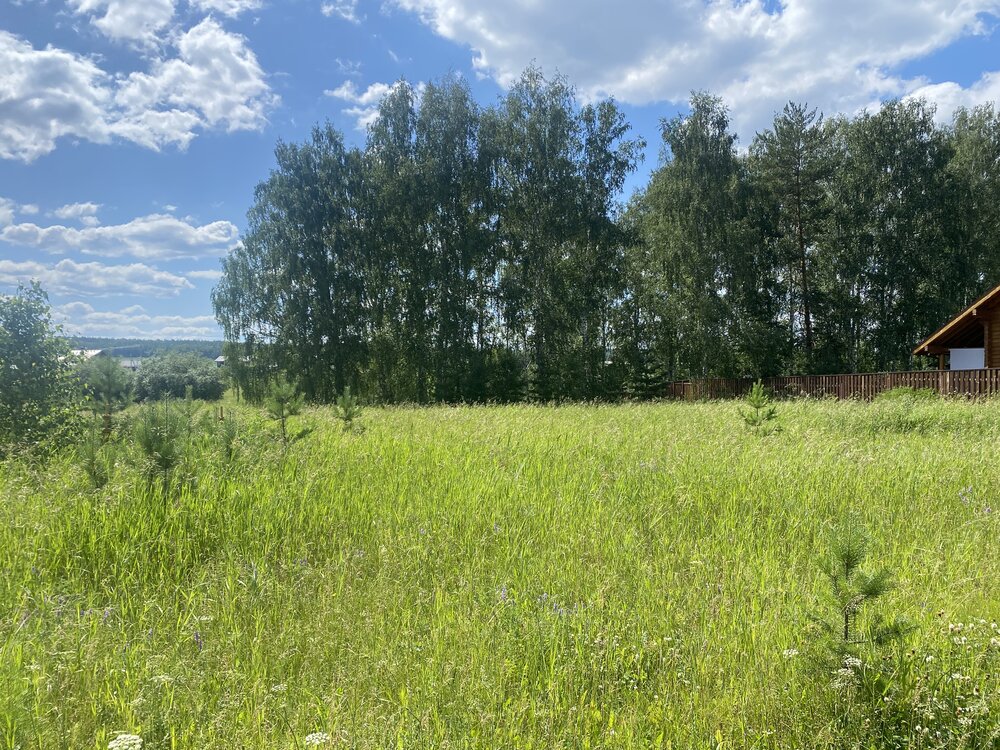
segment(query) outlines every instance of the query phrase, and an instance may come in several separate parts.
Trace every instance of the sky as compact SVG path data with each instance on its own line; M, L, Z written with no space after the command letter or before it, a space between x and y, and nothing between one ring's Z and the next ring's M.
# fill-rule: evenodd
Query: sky
M389 0L0 0L0 295L12 292L18 283L37 278L49 293L55 317L69 334L150 338L221 338L209 301L224 256L239 243L255 185L269 175L277 141L303 141L313 126L328 120L359 146L381 96L401 77L418 84L453 72L466 78L479 102L491 105L530 63L568 76L583 102L614 96L648 147L645 160L627 186L628 193L644 184L659 158L659 121L683 112L691 90L706 90L724 97L744 148L788 101L806 102L827 115L874 110L889 98L923 97L936 104L940 121L949 122L954 108L995 101L1000 94L1000 0Z

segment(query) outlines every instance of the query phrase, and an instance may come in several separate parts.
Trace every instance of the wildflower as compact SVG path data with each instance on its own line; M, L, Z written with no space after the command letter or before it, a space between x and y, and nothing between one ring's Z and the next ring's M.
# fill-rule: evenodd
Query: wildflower
M844 663L845 668L850 669L856 669L861 668L862 664L861 660L856 657L849 656L845 658Z
M315 732L308 735L304 738L304 745L309 746L317 746L329 743L331 742L331 736L325 732Z
M856 680L856 675L854 671L846 666L837 670L834 674L834 678L832 682L832 686L837 689L842 689L852 686Z
M108 750L142 750L143 742L141 736L130 734L120 734L108 744Z
M287 691L287 685L284 683L274 684L270 689L272 693L283 693Z
M791 659L795 657L799 654L798 650L794 648L788 648L783 651L782 654L785 659Z

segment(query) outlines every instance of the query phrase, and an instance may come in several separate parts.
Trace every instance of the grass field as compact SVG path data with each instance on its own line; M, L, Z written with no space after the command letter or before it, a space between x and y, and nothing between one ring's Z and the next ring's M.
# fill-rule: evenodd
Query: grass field
M156 489L138 467L133 448L121 447L107 484L96 490L73 455L4 466L0 485L0 748L104 748L121 733L141 735L147 748L297 748L313 742L351 748L809 747L832 743L828 690L804 666L810 613L822 607L827 584L821 567L834 523L854 511L871 532L875 564L891 566L899 585L881 605L920 626L906 645L917 655L948 652L957 622L988 632L1000 609L1000 404L932 401L909 403L788 402L779 405L782 432L761 438L745 430L732 403L604 406L367 409L359 429L345 433L331 411L311 410L293 420L293 430L313 430L284 450L259 412L235 406L244 434L236 457L225 459L209 437L194 438L174 490ZM995 715L1000 709L996 675L974 673L987 662L967 649L969 688Z

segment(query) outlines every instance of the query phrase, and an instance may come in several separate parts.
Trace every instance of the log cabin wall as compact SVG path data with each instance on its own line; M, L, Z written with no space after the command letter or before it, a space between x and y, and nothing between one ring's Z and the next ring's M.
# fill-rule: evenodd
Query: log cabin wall
M985 366L989 368L1000 367L1000 306L989 311L989 313L984 323L984 330Z

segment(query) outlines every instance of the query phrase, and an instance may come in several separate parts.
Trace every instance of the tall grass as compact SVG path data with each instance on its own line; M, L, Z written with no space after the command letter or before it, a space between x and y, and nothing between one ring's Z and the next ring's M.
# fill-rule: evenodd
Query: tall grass
M149 482L133 444L98 489L69 454L41 467L4 465L0 489L0 748L104 748L120 732L139 734L148 748L296 748L315 731L351 748L788 747L832 746L838 741L825 709L829 691L799 665L809 618L829 586L819 563L834 524L850 512L862 520L899 586L883 598L921 628L907 646L927 654L949 640L948 623L1000 619L1000 525L998 518L1000 404L932 401L909 406L917 422L886 417L897 405L790 401L781 405L783 432L763 440L740 428L735 404L367 409L364 432L343 431L333 411L313 410L304 415L315 431L283 450L261 435L274 428L254 411L236 413L251 438L230 452L227 439L194 441L186 480L165 491Z

